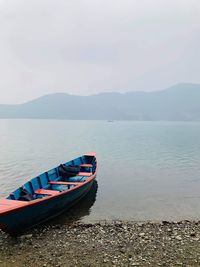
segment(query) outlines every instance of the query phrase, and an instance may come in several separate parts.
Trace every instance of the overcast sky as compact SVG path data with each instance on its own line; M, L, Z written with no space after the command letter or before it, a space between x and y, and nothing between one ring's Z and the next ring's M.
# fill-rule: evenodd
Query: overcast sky
M45 94L57 92L63 92L82 95L94 94L100 92L113 91L124 92L134 90L160 90L180 82L187 82L200 83L200 0L194 0L16 0L0 0L0 103L21 103Z

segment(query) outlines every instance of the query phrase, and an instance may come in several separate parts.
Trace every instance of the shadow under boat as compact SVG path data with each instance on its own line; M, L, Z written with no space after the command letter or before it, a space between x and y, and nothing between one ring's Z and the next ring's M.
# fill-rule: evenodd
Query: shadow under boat
M58 216L52 219L37 226L38 229L43 227L46 226L65 225L80 221L82 219L85 217L90 215L91 209L91 208L94 204L96 200L96 197L98 188L98 184L96 180L94 180L89 192L78 202L70 208Z

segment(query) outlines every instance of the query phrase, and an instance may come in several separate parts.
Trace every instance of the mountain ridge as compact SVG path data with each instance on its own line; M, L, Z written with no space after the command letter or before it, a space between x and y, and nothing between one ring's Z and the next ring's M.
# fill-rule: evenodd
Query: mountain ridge
M58 93L45 95L22 104L10 105L0 104L0 118L16 118L39 119L58 119L103 120L150 120L155 121L159 120L186 121L200 121L200 84L181 83L170 87L161 91L146 92L136 91L131 91L124 93L113 92L107 93L103 93L87 96L72 95L65 93Z

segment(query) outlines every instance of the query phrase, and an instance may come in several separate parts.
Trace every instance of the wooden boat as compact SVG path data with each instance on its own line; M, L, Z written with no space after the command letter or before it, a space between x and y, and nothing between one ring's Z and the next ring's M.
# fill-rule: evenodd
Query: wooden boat
M96 153L87 153L87 154L56 167L32 179L14 191L6 198L0 200L0 229L11 234L22 232L40 223L58 215L72 206L88 193L93 183L97 173L97 168Z

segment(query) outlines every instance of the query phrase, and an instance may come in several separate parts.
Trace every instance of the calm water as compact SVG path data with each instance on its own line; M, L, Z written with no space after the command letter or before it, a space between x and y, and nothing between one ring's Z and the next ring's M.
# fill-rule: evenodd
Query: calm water
M96 151L99 162L99 170L97 180L97 184L92 192L85 200L81 207L76 207L69 213L85 221L92 221L103 219L159 220L200 219L200 123L174 122L126 122L84 121L26 120L0 120L0 197L6 196L17 187L29 179L46 170L89 151ZM59 218L64 221L68 213Z

